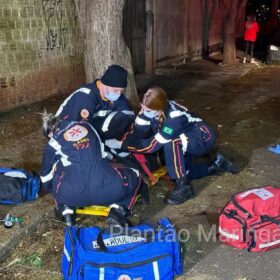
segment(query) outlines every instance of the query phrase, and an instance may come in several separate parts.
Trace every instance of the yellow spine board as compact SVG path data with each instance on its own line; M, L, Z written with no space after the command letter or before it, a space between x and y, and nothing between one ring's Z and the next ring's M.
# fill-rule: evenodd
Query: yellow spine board
M93 215L96 216L108 216L110 209L108 206L100 206L94 205L92 206L84 207L80 208L76 208L75 212L77 213L75 214ZM156 179L156 181L150 181L150 187L156 184L160 178L166 174L167 172L165 167L163 167L153 172L153 174ZM137 196L134 203L138 201L140 197L140 195L137 195Z

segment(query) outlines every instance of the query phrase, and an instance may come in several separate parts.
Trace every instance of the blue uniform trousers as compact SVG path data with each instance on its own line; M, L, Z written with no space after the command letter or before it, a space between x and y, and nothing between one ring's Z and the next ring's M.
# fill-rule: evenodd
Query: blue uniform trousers
M164 153L166 166L168 174L171 179L176 179L185 176L187 173L190 179L191 180L200 178L208 175L208 164L204 163L198 163L194 164L192 160L194 156L201 156L209 152L213 147L215 143L215 135L213 129L203 122L199 122L193 126L190 130L181 132L187 137L186 147L186 151L183 151L183 145L182 141L180 137L169 142L164 145Z
M53 180L53 194L58 206L62 205L66 205L70 207L79 207L95 205L102 205L106 206L115 203L126 207L131 208L138 192L140 184L140 179L136 172L130 168L122 167L113 167L113 168L103 175L97 170L88 171L90 173L79 180L77 180L77 174L78 168L64 168L56 171Z

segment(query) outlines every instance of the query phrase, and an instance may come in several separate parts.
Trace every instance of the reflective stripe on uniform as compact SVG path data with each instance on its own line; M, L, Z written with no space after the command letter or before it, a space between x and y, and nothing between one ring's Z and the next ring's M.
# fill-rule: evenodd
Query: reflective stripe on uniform
M111 112L106 118L102 126L102 130L103 132L107 132L111 121L113 117L117 114L117 111L113 111L115 112Z
M98 112L93 114L93 117L104 117L111 113L113 111L111 110L102 110L98 111Z
M155 135L155 139L161 144L165 144L171 141L171 140L165 138L159 133L158 133Z
M99 143L100 145L102 158L107 158L107 153L105 151L105 146L103 142L101 140L99 135L92 125L89 123L87 123L91 128L95 134L99 141Z
M44 183L49 181L53 179L53 170L51 170L48 174L44 176L40 176L41 182Z
M64 100L64 101L59 108L55 115L55 116L59 116L68 102L72 97L75 93L80 92L87 94L89 94L91 91L91 89L85 88L81 88L79 89L74 92Z
M114 154L124 158L125 157L129 156L131 154L128 152L119 152L114 149L110 149L110 151Z
M137 174L137 177L141 176L140 175L139 170L133 168L129 168Z
M176 106L177 106L181 109L182 109L187 112L188 112L188 108L187 108L184 106L174 101L169 101L169 103L171 107L173 110L177 110Z
M134 115L136 114L132 111L126 110L122 110L121 112L127 115Z
M200 122L203 120L199 118L195 118L193 117L188 113L184 111L177 110L175 111L170 112L170 117L173 118L179 117L183 116L183 115L187 117L189 123L190 122Z
M184 115L185 112L177 110L172 111L170 113L170 117L172 118L179 117L183 115Z
M150 125L151 123L152 122L143 119L138 116L137 116L135 120L135 123L138 125L142 126L146 125Z
M56 150L56 154L60 155L61 157L61 161L63 165L64 166L68 166L72 164L68 159L68 156L62 152L61 147L61 145L53 138L51 138L48 144Z
M58 164L59 160L57 160L53 165L51 170L48 174L44 176L40 176L40 178L42 182L43 183L47 182L53 179L53 176L56 169L56 165Z
M183 133L178 136L180 137L182 144L182 149L184 154L186 153L188 145L188 137Z

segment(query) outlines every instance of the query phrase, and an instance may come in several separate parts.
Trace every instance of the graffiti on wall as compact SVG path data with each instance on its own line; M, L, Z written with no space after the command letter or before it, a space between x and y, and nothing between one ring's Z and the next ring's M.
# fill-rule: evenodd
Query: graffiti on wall
M16 85L16 81L15 77L1 77L0 80L0 88L4 89L10 87L15 87Z
M53 50L56 48L65 50L67 45L67 27L63 26L63 18L65 15L63 9L63 5L62 0L42 0L43 16L47 27L47 31L46 40L47 50ZM53 28L55 27L51 24L56 22L57 27Z

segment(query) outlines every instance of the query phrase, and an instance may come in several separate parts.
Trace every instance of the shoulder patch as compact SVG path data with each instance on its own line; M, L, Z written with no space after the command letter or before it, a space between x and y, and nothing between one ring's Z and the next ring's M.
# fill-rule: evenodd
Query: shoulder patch
M64 134L64 138L66 141L70 141L73 142L78 141L83 138L88 134L88 130L84 127L80 125L76 125L66 131Z
M163 132L167 134L172 135L174 130L172 128L165 126L163 128Z

